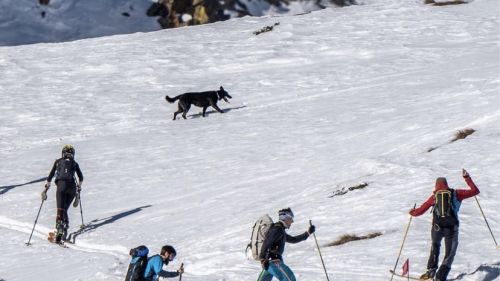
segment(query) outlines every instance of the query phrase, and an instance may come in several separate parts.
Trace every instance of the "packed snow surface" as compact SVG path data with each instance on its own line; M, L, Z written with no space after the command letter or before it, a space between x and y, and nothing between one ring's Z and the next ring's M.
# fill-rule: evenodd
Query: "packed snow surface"
M394 267L413 204L420 205L431 194L436 177L446 176L451 187L466 188L460 169L466 168L482 192L477 196L496 239L500 241L500 85L499 8L497 0L477 0L467 4L435 7L417 1L383 0L340 9L328 9L299 16L279 17L247 17L208 25L128 35L120 35L54 44L40 44L0 48L0 234L1 238L0 281L24 280L123 280L129 262L128 249L145 243L154 255L165 244L175 245L179 257L165 269L172 270L185 263L184 281L255 281L260 273L260 263L247 259L245 251L254 221L266 212L276 219L278 209L292 207L296 219L288 233L295 235L307 230L310 219L317 227L316 235L331 280L361 281L390 280L389 270ZM83 173L82 209L70 207L70 232L76 235L76 243L65 249L46 242L47 232L55 228L55 185L49 191L29 246L25 246L40 206L43 182L64 144L73 144ZM487 281L500 279L500 255L474 198L463 201L458 252L450 276L451 280ZM217 90L222 85L232 96L231 103L218 102L225 114L209 109L208 117L201 117L200 108L192 107L186 120L171 120L178 105L167 103L164 97L191 91ZM424 272L430 247L431 214L427 213L412 220L397 270L408 257L412 276ZM312 236L306 241L286 247L284 259L301 281L327 280ZM366 235L380 231L383 235L334 247L325 246L345 234ZM457 131L469 128L477 131L463 140L451 142ZM331 197L336 191L364 183L368 186ZM256 35L252 32L279 22L271 31ZM79 231L83 219L88 228Z

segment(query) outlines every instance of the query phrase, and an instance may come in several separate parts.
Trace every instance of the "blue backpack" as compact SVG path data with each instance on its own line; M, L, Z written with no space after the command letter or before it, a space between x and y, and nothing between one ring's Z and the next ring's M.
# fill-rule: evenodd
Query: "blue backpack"
M135 248L131 249L129 254L132 258L129 265L125 281L139 281L143 280L143 276L147 263L149 250L146 246L142 245Z

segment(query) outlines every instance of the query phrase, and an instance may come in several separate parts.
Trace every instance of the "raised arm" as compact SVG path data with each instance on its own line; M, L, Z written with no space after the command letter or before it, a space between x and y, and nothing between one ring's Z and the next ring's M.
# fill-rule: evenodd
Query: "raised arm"
M460 201L464 200L464 199L472 197L478 195L480 192L478 188L472 180L469 174L466 170L463 170L463 176L465 181L470 189L456 189L457 199Z

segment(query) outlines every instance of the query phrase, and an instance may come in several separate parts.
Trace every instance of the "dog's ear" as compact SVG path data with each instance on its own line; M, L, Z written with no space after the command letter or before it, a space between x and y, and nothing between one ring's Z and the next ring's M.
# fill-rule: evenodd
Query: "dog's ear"
M224 90L223 86L220 86L220 90L223 91L224 91Z

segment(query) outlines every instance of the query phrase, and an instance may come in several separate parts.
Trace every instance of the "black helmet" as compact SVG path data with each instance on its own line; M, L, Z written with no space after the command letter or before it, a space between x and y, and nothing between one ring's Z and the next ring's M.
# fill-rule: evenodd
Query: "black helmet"
M161 255L165 255L166 251L167 252L170 254L174 254L172 255L176 256L176 251L173 246L169 245L166 245L162 247L161 251Z
M170 261L174 260L175 256L176 256L176 252L173 246L169 245L166 245L162 247L161 251L161 255L165 257L164 258L163 261L165 265L168 265Z
M71 157L69 158L73 158L75 154L75 150L73 146L69 144L65 144L62 150L62 157L66 158Z

